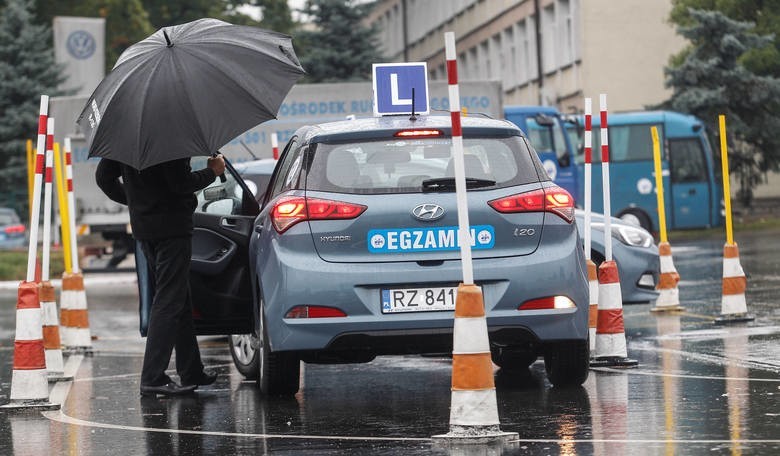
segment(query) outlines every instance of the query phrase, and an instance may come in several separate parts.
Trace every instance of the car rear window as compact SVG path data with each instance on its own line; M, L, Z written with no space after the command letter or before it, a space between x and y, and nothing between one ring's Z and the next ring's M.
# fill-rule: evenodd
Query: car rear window
M8 212L0 212L0 225L6 225L19 224L20 220L18 216L14 213Z
M384 194L421 192L423 180L454 177L454 163L452 159L450 138L422 138L418 139L388 139L335 144L321 143L317 145L305 184L308 190L349 193ZM503 137L464 138L464 159L467 177L495 181L495 185L483 188L488 189L502 188L540 181L536 166L523 139L519 136Z

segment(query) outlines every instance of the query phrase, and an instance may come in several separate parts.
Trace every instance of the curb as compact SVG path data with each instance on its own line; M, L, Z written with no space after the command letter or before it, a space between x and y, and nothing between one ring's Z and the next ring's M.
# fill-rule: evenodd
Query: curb
M85 287L124 284L133 284L137 283L136 272L127 272L125 273L104 273L88 274L84 276L84 283ZM0 290L17 290L21 280L17 281L0 281ZM55 288L61 288L62 284L62 279L53 279L50 281Z

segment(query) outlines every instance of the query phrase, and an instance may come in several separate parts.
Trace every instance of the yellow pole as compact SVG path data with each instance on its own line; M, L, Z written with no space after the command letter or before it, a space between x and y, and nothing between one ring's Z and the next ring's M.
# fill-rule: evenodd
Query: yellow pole
M30 215L31 217L32 211L33 189L34 185L35 165L35 153L33 149L32 140L28 139L26 142L27 166L28 188L28 198L29 206L28 206Z
M726 134L725 115L719 115L719 129L721 150L723 187L724 192L723 196L725 205L725 215L727 242L728 245L734 245L733 232L730 187L730 183L728 161L728 154Z
M660 148L660 144L657 127L653 126L651 130L653 145L654 164L656 187L659 220L660 242L664 243L667 242L667 233L665 211L664 190L663 185L661 155Z
M70 274L72 271L71 265L70 234L69 216L65 193L65 182L63 176L63 163L61 158L60 147L59 143L54 143L54 158L58 203L60 213L61 227L65 272Z

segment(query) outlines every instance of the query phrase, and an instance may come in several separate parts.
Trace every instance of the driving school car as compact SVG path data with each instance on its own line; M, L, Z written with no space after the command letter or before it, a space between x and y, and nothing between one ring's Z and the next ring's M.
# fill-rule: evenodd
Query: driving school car
M202 334L230 334L231 353L239 371L249 378L256 378L262 392L288 394L297 392L301 361L309 363L368 362L378 355L439 353L452 351L453 312L462 275L449 116L418 117L415 121L404 117L367 118L299 128L284 150L259 208L249 188L231 167L228 180L201 191L195 221L191 282L197 330ZM493 361L504 369L523 369L543 355L549 379L554 385L581 384L588 375L588 288L583 251L574 218L574 202L568 193L550 181L530 144L517 127L503 120L463 118L464 156L475 284L482 286Z

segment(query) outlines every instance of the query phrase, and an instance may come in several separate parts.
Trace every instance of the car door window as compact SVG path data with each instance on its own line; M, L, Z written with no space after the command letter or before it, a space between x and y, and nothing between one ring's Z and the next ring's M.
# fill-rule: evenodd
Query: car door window
M297 147L293 145L282 158L282 163L277 169L275 175L271 184L267 200L271 200L280 194L294 188L298 188L298 184L303 163L305 147Z

